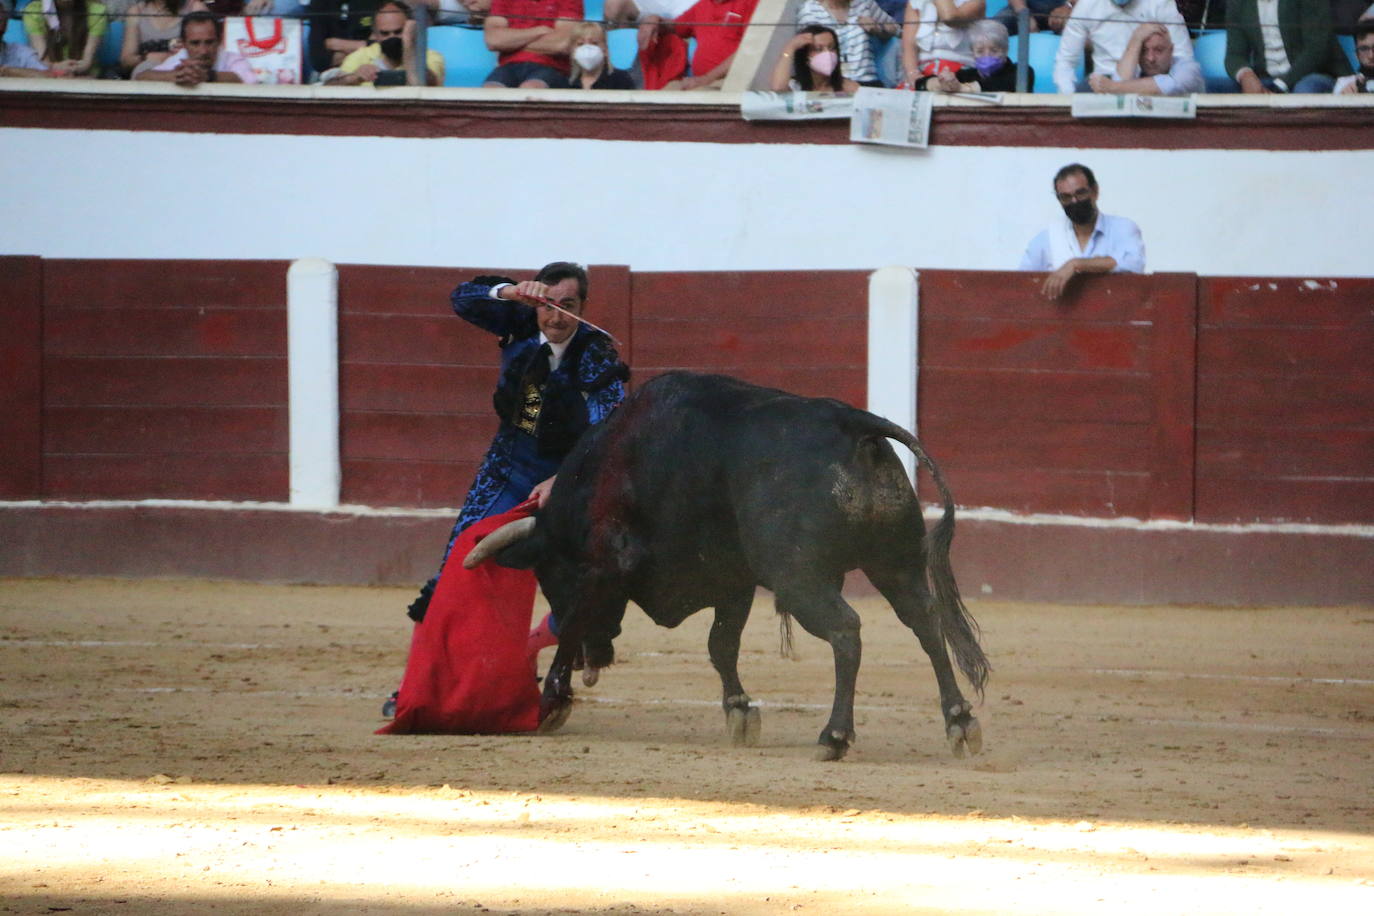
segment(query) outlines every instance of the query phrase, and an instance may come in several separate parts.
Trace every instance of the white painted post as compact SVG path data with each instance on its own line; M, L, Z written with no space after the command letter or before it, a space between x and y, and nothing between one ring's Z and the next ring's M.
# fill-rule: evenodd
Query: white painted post
M339 425L337 268L331 262L316 258L294 260L288 273L289 480L290 503L295 507L330 508L339 505L341 481Z
M918 278L916 272L906 267L888 266L873 272L869 278L867 410L892 421L915 434L917 430L918 322ZM906 447L898 447L896 451L907 471L908 478L914 481L915 457Z

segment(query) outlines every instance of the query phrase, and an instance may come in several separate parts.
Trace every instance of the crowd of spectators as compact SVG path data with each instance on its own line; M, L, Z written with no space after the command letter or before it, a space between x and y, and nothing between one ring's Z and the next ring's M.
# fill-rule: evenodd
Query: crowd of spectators
M1192 41L1200 28L1225 28L1224 72L1236 91L1247 93L1348 93L1374 90L1374 5L1362 0L1010 0L989 18L987 0L803 0L796 6L794 34L767 64L771 88L849 94L866 85L943 92L1011 92L1019 85L1009 46L1025 15L1029 32L1054 32L1053 83L1056 91L1185 95L1216 87L1214 66L1206 81ZM308 72L323 85L380 86L417 83L417 24L406 0L32 0L16 15L9 0L0 0L0 20L20 15L26 42L0 46L0 76L42 78L102 77L169 81L185 86L211 81L255 82L252 68L235 50L223 48L223 17L243 15L306 17ZM481 84L493 87L599 89L719 89L731 67L758 0L604 0L605 24L585 20L583 0L409 0L427 8L429 22L481 29L481 40L497 60ZM635 28L635 65L630 70L614 66L606 27ZM427 85L443 85L447 61L431 48L421 77ZM123 20L118 59L99 53L113 22ZM1354 35L1355 67L1337 40L1337 33Z

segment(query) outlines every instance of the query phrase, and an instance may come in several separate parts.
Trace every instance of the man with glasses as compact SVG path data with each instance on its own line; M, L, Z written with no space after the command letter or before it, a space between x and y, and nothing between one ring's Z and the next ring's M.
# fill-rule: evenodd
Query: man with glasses
M1338 94L1344 94L1366 92L1374 92L1374 20L1363 20L1354 29L1355 49L1358 68L1356 74L1341 77L1336 83L1333 91Z
M1099 190L1095 177L1087 166L1074 163L1062 167L1054 177L1053 188L1064 215L1034 237L1028 246L1019 266L1021 270L1050 271L1040 289L1047 298L1056 299L1062 296L1073 277L1082 273L1143 272L1145 267L1144 242L1138 227L1131 219L1101 213L1097 207Z
M409 6L399 0L388 0L378 7L373 23L369 44L348 54L335 73L326 73L321 79L326 85L345 86L370 85L413 85L412 67L416 26ZM444 59L437 51L428 50L426 56L426 84L432 86L442 85L444 76Z

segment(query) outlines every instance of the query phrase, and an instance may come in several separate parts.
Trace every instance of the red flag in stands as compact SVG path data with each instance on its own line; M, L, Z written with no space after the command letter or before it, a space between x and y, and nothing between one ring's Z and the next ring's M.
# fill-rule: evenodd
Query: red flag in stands
M488 734L530 732L538 727L539 691L525 652L537 582L532 571L507 569L490 560L471 570L463 569L462 560L482 537L504 524L531 515L536 507L532 499L503 514L484 519L468 527L455 542L423 621L416 625L392 723L378 730L376 734Z

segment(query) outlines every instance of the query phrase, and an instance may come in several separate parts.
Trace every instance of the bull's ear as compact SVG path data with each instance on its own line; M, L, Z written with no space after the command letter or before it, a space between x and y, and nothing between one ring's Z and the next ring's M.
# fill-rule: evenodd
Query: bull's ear
M514 569L531 569L544 554L545 538L537 527L530 536L515 542L501 549L493 555L492 560L501 566Z

